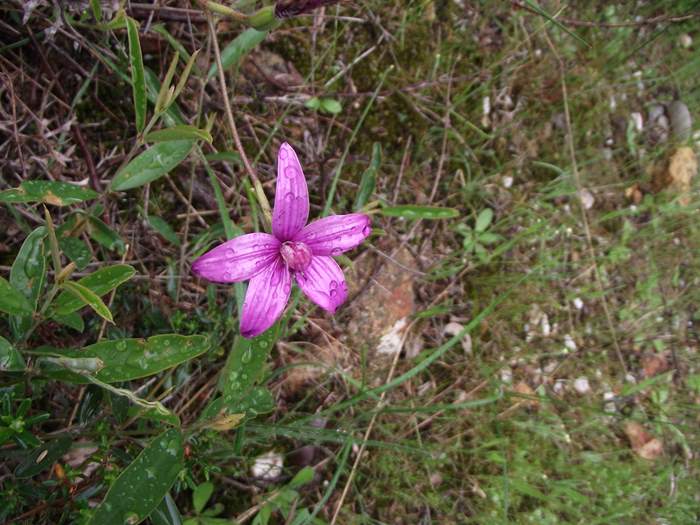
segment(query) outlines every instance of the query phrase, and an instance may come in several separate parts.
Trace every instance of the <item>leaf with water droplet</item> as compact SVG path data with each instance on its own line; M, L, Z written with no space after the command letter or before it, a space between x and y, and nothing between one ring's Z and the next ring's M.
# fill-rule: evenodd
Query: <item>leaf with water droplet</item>
M195 143L191 140L177 140L157 143L143 152L132 160L116 174L111 184L111 189L115 191L124 191L138 187L158 179L168 173L183 161L188 155Z
M17 188L5 190L0 192L0 202L11 203L21 203L42 202L57 206L65 206L96 198L100 195L93 190L69 183L53 181L34 180L32 181L25 181Z
M172 334L153 336L146 340L138 339L106 340L80 349L59 349L51 347L41 347L34 350L38 353L49 355L59 354L66 357L99 358L105 366L93 376L104 383L115 383L149 376L178 365L205 352L210 346L205 336L185 336ZM41 372L51 378L78 383L87 383L87 378L46 362L41 362Z
M14 288L26 297L33 310L36 311L40 293L43 288L46 274L46 253L44 247L44 240L47 234L46 228L42 226L32 231L24 241L12 265L9 282ZM32 320L30 316L12 317L10 322L14 335L19 338L31 326Z
M459 216L459 211L453 208L429 206L409 205L401 205L397 206L381 208L380 213L385 216L392 217L400 217L408 219L430 219L428 220L455 218Z
M7 340L0 336L0 371L5 371L9 372L18 371L23 371L26 366L25 362L20 352L10 344Z
M183 466L183 437L179 430L171 429L156 437L121 474L110 487L102 503L98 506L88 525L123 525L124 516L134 517L133 523L140 523L154 510L167 494Z

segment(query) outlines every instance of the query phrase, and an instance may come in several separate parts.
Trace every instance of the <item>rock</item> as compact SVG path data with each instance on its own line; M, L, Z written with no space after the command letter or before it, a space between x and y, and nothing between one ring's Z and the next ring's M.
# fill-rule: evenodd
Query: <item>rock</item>
M669 117L672 134L675 139L679 141L684 141L690 138L692 127L692 118L688 108L683 102L676 100L669 105L667 110Z
M283 459L282 455L273 451L271 451L257 457L251 469L251 473L254 478L264 481L274 481L281 476L283 468Z
M649 460L654 460L661 456L663 452L663 445L662 441L650 435L641 424L633 421L627 421L624 427L624 431L630 442L632 450L638 455L644 459Z
M589 381L587 377L583 376L576 379L573 384L574 390L579 394L584 395L589 393L591 389Z
M679 202L683 205L689 204L692 179L697 174L698 168L698 163L697 156L691 147L680 147L673 151L666 161L662 163L658 163L651 167L652 189L656 192L667 190L679 196Z

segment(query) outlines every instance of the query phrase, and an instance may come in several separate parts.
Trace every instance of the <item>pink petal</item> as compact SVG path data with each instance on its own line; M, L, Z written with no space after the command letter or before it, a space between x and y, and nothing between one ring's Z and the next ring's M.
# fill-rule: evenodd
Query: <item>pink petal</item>
M314 255L331 255L336 256L361 244L372 232L370 218L363 214L353 213L353 214L329 216L315 221L309 224L296 236L295 241L304 242L311 250Z
M304 271L295 273L297 283L306 296L313 302L330 313L335 313L336 309L347 299L348 291L342 270L332 257L325 256L314 256L308 268Z
M294 151L289 144L283 143L279 149L275 200L273 212L272 225L273 234L281 241L291 240L304 226L308 220L309 208L309 201L307 185L302 168Z
M241 314L240 331L243 336L247 338L254 337L261 334L273 325L282 314L290 296L291 288L291 275L282 258L278 257L275 261L251 279L249 283Z
M249 279L271 264L279 255L280 243L274 236L264 233L253 233L240 236L221 244L198 258L192 265L192 269L195 274L210 281L224 283L243 281Z

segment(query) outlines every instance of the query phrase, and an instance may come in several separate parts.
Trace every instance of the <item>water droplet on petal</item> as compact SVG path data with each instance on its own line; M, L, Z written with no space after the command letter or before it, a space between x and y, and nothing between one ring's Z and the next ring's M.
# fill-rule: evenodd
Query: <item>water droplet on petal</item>
M289 202L293 201L295 199L295 195L291 192L289 192L285 195L285 199Z
M333 298L337 295L337 290L333 289L331 289L330 292L330 297Z
M365 226L362 231L363 235L368 236L371 234L372 229L370 225L369 224Z
M284 288L283 287L285 294L289 294L291 290L291 283L287 282L289 283L285 283Z
M234 250L229 248L229 249L226 250L226 255L229 257L233 257L235 255L235 251Z
M331 255L336 256L340 255L342 252L342 250L341 249L336 247L331 250Z
M286 176L290 178L297 177L298 175L298 171L295 167L289 166L285 168L284 172Z
M337 281L333 280L329 283L330 288L332 289L336 289L338 286L338 285Z
M287 149L286 147L281 147L279 151L279 156L280 160L285 160L288 158L288 154Z

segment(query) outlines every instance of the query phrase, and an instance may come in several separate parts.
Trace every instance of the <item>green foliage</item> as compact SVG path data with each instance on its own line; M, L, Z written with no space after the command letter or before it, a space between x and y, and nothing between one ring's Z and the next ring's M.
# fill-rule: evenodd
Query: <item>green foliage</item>
M130 523L137 524L147 518L169 491L183 467L183 436L179 430L171 429L154 438L135 459L119 476L110 487L104 499L94 512L89 523L96 525L103 525Z
M124 191L138 187L154 181L167 174L187 157L195 144L193 140L175 140L171 141L160 142L148 148L131 161L114 176L111 186L114 191Z

